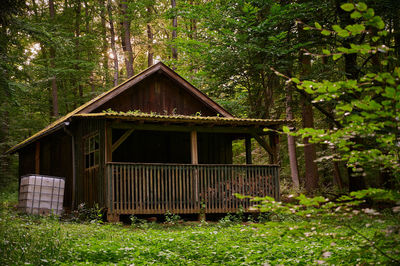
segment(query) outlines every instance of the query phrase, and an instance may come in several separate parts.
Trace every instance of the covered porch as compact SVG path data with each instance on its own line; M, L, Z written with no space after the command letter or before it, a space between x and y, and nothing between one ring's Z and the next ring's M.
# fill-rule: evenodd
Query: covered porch
M105 204L107 208L108 220L117 221L122 214L164 214L168 211L177 214L198 214L235 212L241 209L248 211L252 204L249 199L238 199L234 193L261 197L269 196L279 199L278 135L277 130L282 120L265 120L210 117L173 116L138 114L82 114L81 118L95 118L105 120L104 153ZM270 157L270 165L252 165L251 146L252 139L257 141L267 152ZM234 165L232 159L232 140L245 139L246 165ZM92 174L88 172L84 175L89 179Z

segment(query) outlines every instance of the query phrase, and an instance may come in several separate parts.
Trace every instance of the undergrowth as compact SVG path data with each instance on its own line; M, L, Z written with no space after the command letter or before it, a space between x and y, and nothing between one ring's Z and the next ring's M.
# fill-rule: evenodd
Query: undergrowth
M157 224L153 226L140 227L124 226L120 224L109 224L62 222L57 219L17 214L12 208L2 206L0 217L0 265L19 264L46 265L61 264L82 264L86 263L101 264L117 263L122 264L201 264L253 265L298 264L392 264L392 261L372 247L370 241L392 257L400 259L399 249L400 237L398 230L398 217L388 214L375 217L364 215L344 219L351 229L343 224L337 224L330 218L299 220L285 219L260 223L247 222L243 223L235 222L176 224L174 226ZM352 229L357 230L356 234Z

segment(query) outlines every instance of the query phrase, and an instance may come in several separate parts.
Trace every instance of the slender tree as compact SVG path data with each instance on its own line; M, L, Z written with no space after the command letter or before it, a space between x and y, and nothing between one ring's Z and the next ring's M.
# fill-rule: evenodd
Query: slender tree
M102 55L103 61L102 59L103 75L103 84L104 86L108 85L109 81L109 65L108 46L109 48L107 37L106 17L106 13L105 0L99 0L100 11L101 23L101 27L102 47Z
M52 105L52 115L56 118L59 114L58 97L58 93L57 82L55 74L51 77L51 85ZM56 53L55 49L53 45L50 45L50 62L51 72L54 72L56 66L55 65L55 61ZM55 11L54 2L53 0L49 0L49 7L50 19L51 23L55 23Z
M134 72L133 65L133 54L130 33L131 19L129 14L128 13L128 4L127 0L121 0L119 4L121 16L121 25L122 23L121 32L121 40L122 48L124 52L124 58L127 75L128 78L132 76L133 76Z
M291 176L294 188L298 189L300 186L298 167L297 161L296 148L295 137L291 135L288 135L288 151L290 168L291 172ZM293 92L291 88L291 84L289 82L286 87L286 117L289 121L294 119L294 117L292 109L292 94Z
M153 43L154 37L151 24L152 16L152 6L147 6L147 26L146 24L147 30L147 39L148 37L147 44L147 54L148 52L147 63L148 67L152 66L153 64L153 58L154 54L153 49Z
M118 64L118 57L115 42L115 34L113 17L112 12L112 4L111 0L107 0L107 8L109 20L110 28L111 47L113 56L114 66L114 77L113 82L114 86L117 86L118 84L118 73L119 69Z
M75 48L74 46L75 54L75 61L76 59L75 68L75 84L77 92L75 95L76 99L74 102L76 108L76 103L80 104L81 102L82 104L83 92L83 88L81 83L80 74L80 67L78 62L81 60L80 44L81 30L80 28L81 24L81 1L79 0L75 0L74 6L75 16L75 26L74 30L75 34Z
M178 53L176 44L173 42L176 40L177 36L177 31L178 23L177 25L176 7L176 0L171 0L171 7L173 11L172 26L172 45L171 47L172 59L178 60Z

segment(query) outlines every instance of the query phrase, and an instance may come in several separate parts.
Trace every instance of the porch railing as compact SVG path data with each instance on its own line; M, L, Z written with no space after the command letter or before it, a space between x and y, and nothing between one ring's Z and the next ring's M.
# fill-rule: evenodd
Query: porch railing
M279 199L278 166L272 165L263 166L255 165L210 165L170 164L114 163L107 163L108 187L108 207L111 213L120 214L161 214L167 211L174 213L200 213L202 207L206 213L223 213L236 211L240 208L247 209L254 204L248 199L237 199L233 193L255 196L269 196Z

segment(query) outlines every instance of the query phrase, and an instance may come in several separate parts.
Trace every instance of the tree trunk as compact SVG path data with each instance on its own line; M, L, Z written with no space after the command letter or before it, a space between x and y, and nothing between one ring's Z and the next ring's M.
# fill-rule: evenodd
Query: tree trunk
M5 153L10 147L9 120L9 115L11 95L9 85L10 76L9 69L3 68L2 74L0 76L0 141L0 173L3 178L0 178L0 185L5 185L7 182L6 178L10 177L10 155L5 155ZM7 38L7 27L1 25L0 30L0 54L7 58L8 58L7 51L8 53L9 38Z
M311 194L318 188L319 182L318 170L316 162L316 152L315 145L309 142L309 138L303 138L304 147L305 169L305 187L307 192ZM302 95L302 112L303 128L314 128L313 108L312 107L311 100L309 95ZM299 55L299 59L301 67L301 74L303 78L307 78L311 71L311 58L309 55L305 55L302 50ZM299 38L302 40L308 39L303 29L302 23L298 25L299 34Z
M79 106L82 102L83 94L83 88L80 81L80 76L79 72L80 68L79 66L80 56L80 37L81 33L80 29L81 19L81 2L80 0L76 0L75 3L75 58L77 62L75 65L76 75L75 83L76 82L77 93L76 98ZM75 104L76 106L76 102L75 100Z
M127 0L121 0L120 3L120 8L122 20L122 29L121 40L122 46L124 53L124 58L127 74L127 78L132 77L134 73L133 68L133 54L130 35L130 29L131 21L128 12Z
M171 45L172 59L178 60L178 54L176 46L176 44L174 44L174 42L177 37L177 18L175 9L176 7L176 0L171 0L171 8L173 9L174 15L172 19L172 28L173 26L172 33L172 47Z
M52 105L52 116L56 118L59 114L58 95L58 90L57 85L56 76L53 74L51 78L51 85ZM50 47L50 63L51 71L54 72L55 68L55 54L56 52L52 44ZM55 11L54 4L53 0L49 0L49 7L50 19L52 23L54 23L55 17Z
M115 41L115 34L113 18L112 13L112 5L111 0L107 0L107 9L109 18L111 43L111 47L113 55L114 67L114 77L113 82L114 86L117 86L118 84L118 68L119 70L118 63L118 58L116 50Z
M190 19L190 36L188 36L192 39L197 39L197 20L195 19ZM189 3L193 6L195 5L193 1L192 1Z
M333 165L334 169L333 170L333 174L335 182L337 185L339 189L343 189L343 184L341 175L340 171L339 164L337 161L333 161Z
M357 54L344 54L345 68L345 74L348 79L352 79L357 80L359 75L358 67L357 62ZM347 169L349 181L349 191L354 191L363 189L366 187L365 183L365 179L362 173L355 173L351 167L348 167ZM342 0L336 0L336 9L341 23L340 24L343 28L347 25L353 24L348 12L346 12L339 6L348 1ZM343 42L343 47L350 48L350 44L354 42L354 38L346 38ZM354 140L357 144L360 141L356 139Z
M108 57L108 46L107 35L106 30L107 32L106 21L106 15L105 0L100 0L100 6L101 10L100 12L101 20L101 24L102 44L102 49L103 63L102 61L103 67L103 80L104 86L107 86L109 82L109 78Z
M295 137L291 135L288 135L288 148L289 160L291 172L291 176L294 188L299 189L300 187L298 168L296 150ZM286 118L289 120L293 120L292 103L292 91L291 86L292 85L288 84L286 90Z
M153 48L153 34L151 24L151 6L149 7L147 7L147 12L148 16L147 27L148 47L148 67L152 66L153 64L153 55L154 57Z

